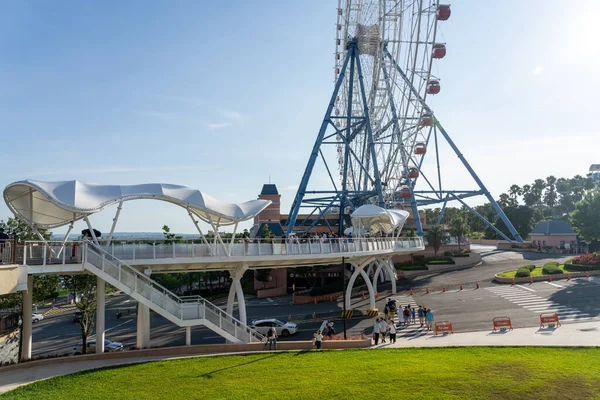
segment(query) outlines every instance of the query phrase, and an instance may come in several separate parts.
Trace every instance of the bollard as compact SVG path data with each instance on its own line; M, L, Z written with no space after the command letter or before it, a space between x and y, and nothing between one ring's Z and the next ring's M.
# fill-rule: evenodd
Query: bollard
M444 286L442 291L443 293L446 292L446 288Z
M410 292L410 295L413 295L413 290L411 287L409 294Z
M462 291L463 290L463 286L461 284L459 290Z

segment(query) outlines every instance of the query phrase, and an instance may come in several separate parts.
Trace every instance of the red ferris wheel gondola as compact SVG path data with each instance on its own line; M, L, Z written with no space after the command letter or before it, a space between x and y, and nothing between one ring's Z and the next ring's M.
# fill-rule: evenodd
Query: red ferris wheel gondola
M433 94L431 95L438 94L440 91L441 87L439 81L433 79L428 81L426 90L427 94Z
M419 155L423 155L426 154L427 148L426 149L426 144L421 142L422 143L417 143L415 146L415 154Z
M408 174L408 178L413 179L415 179L419 177L419 171L416 167L412 167L411 169L410 167Z
M412 197L412 193L409 187L405 186L406 187L401 188L400 193L400 197L403 199L408 199Z
M450 4L441 4L437 6L436 15L436 19L439 21L444 21L448 20L451 14Z
M446 48L445 44L437 43L439 44L434 44L432 50L432 57L438 59L439 59L443 58L446 54Z

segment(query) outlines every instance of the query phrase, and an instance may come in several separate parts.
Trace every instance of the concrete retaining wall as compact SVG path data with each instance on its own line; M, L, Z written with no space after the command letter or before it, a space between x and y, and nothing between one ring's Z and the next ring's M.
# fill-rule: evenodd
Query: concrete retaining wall
M279 296L283 296L287 294L287 287L283 286L282 287L257 290L257 298L275 297Z
M496 239L490 240L492 239L469 239L469 240L471 244L488 245L494 245L494 247L497 243L497 241Z
M343 292L336 292L334 293L317 296L304 295L300 295L294 294L292 302L294 304L305 304L312 303L316 300L317 302L321 302L330 301L330 297L336 299L343 295Z
M456 264L444 264L426 265L429 270L404 271L398 271L404 273L404 278L409 278L422 275L426 275L435 272L449 271L458 270L474 266L481 262L481 255L478 253L470 253L468 257L452 257Z
M531 277L525 277L511 278L501 277L496 275L494 279L495 282L500 283L512 284L514 278L515 283L528 283L531 281ZM534 282L549 281L549 275L543 275L541 276L532 277ZM552 280L568 279L568 274L557 274L552 276ZM586 276L586 272L570 272L571 278L582 277ZM600 271L589 271L589 276L600 276Z

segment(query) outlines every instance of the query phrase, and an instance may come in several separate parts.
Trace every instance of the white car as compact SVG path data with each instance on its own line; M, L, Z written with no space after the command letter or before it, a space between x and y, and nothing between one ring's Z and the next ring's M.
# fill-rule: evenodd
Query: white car
M119 342L112 342L105 338L104 345L104 352L112 352L123 351L123 344ZM87 340L87 354L95 353L96 349L96 340ZM73 354L76 355L82 354L82 345L80 344L74 348Z
M34 323L43 320L44 318L43 314L36 313L32 313L32 322Z
M276 329L277 335L283 337L291 335L297 333L298 329L297 324L290 322L284 322L277 319L260 319L252 321L251 328L266 336L269 329L273 327Z

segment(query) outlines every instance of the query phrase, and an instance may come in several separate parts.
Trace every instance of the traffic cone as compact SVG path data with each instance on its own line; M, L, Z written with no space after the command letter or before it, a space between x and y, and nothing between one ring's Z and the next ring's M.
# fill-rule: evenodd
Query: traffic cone
M410 295L413 295L413 290L411 287L410 291Z
M361 295L361 296L364 301L365 297L364 293L361 294Z
M446 292L446 288L444 286L442 292Z
M516 284L516 282L514 278L512 280L511 286Z
M480 284L476 283L476 289L479 289L479 285Z
M549 275L549 282L552 282L552 275Z
M426 294L429 294L429 291L427 287L426 290Z
M567 280L571 280L571 274L568 274Z
M462 291L463 290L463 286L461 285L460 284L460 289L458 290Z
M317 304L317 300L316 297L313 297L313 303L316 304Z

